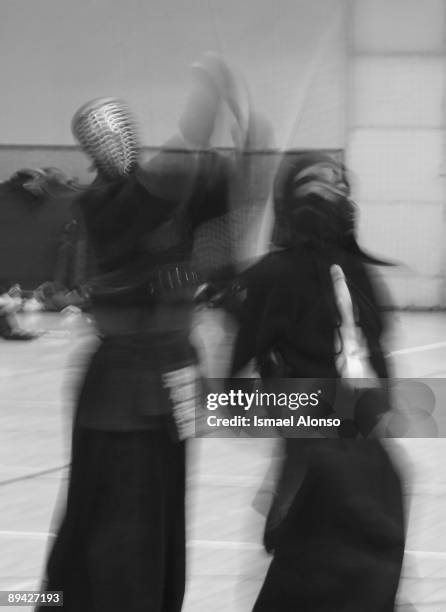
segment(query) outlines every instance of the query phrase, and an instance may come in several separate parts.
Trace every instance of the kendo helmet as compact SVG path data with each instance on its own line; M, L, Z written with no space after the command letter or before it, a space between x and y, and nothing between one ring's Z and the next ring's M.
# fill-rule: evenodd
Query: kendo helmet
M331 237L341 238L346 235L355 233L356 223L356 205L350 200L350 185L345 167L328 154L316 151L284 155L275 179L273 192L275 219L273 242L279 245L288 244L297 233L301 237L305 234L310 238L310 234L317 232L320 238L325 239Z
M136 169L139 150L136 126L127 104L119 99L109 98L98 98L84 104L74 115L71 126L73 134L86 154L92 159L99 172L109 178L117 178L129 175Z

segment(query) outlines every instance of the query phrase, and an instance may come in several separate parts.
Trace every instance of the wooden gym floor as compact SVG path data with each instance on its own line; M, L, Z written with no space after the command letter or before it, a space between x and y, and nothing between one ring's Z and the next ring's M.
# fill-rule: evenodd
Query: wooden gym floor
M52 515L57 501L63 500L69 457L70 392L94 343L93 325L84 316L39 313L23 315L24 326L47 331L33 342L0 342L0 551L0 590L38 588L52 527ZM259 495L259 489L269 468L275 448L274 439L233 439L213 438L193 440L189 447L188 542L188 584L184 612L250 612L270 559L260 547L263 518L255 509L268 497L267 484ZM411 463L410 477L407 469L406 493L411 497L406 560L402 579L400 612L410 609L403 602L411 601L418 612L445 612L446 605L446 440L418 438L400 441L400 447L406 451ZM395 316L394 334L391 339L397 377L446 378L446 313L400 313ZM203 311L197 315L196 330L209 374L218 375L227 356L228 343L223 324L216 311Z

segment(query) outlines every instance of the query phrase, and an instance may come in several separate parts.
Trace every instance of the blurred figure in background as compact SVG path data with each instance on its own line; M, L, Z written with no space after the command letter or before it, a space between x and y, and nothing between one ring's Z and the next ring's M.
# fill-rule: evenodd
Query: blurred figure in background
M176 612L181 609L185 583L185 440L195 433L195 412L201 405L201 381L197 354L189 339L193 309L193 297L207 270L216 271L221 262L213 266L213 252L207 252L207 262L193 257L194 246L200 227L227 214L231 169L229 160L208 149L219 108L227 95L226 80L231 74L224 61L214 56L201 64L193 91L180 123L180 133L157 155L144 165L140 160L137 130L125 104L115 99L97 99L83 106L75 115L72 126L75 137L93 161L98 177L79 199L87 234L97 262L97 273L90 283L91 308L102 340L90 363L80 392L74 419L71 467L66 512L48 560L46 590L63 590L65 611L126 611ZM232 107L236 103L229 98L225 100Z
M266 386L276 379L291 378L297 381L323 381L323 389L333 394L328 403L335 398L340 376L336 343L342 323L333 281L334 266L343 271L352 300L356 319L365 340L370 368L384 387L365 418L355 422L353 431L340 431L336 439L286 439L282 469L265 532L265 547L275 555L254 608L255 612L289 611L330 612L391 612L394 608L404 551L405 527L400 478L380 441L368 437L387 407L386 380L389 373L381 342L385 326L380 307L380 298L367 266L382 263L361 251L355 236L356 207L349 198L349 184L344 167L327 155L315 152L284 157L274 186L275 227L272 239L277 249L243 274L240 284L246 293L240 328L233 355L232 376L240 371L253 358Z
M0 185L0 276L7 276L10 280L7 287L20 286L23 298L22 309L26 311L30 304L25 301L33 298L38 301L42 308L49 310L60 310L69 305L82 303L81 288L85 266L78 248L81 241L73 233L73 223L72 202L79 196L81 188L75 180L69 178L59 168L25 168L16 172L6 181ZM49 295L56 297L53 301ZM68 294L74 289L75 293Z
M9 281L0 281L0 337L6 340L31 340L37 338L39 334L23 329L19 324L17 317L17 312L22 308L22 301L21 290L19 286L10 286Z

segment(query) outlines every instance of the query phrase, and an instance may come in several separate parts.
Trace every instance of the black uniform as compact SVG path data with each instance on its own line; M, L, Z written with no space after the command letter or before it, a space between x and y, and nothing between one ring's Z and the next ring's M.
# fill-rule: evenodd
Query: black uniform
M274 501L267 520L264 545L274 556L254 612L343 612L352 611L389 612L393 610L404 552L405 532L401 485L399 477L379 440L311 439L286 438L285 457ZM342 266L359 313L358 319L367 341L372 363L380 377L387 377L387 366L380 345L383 323L378 307L376 291L364 263L357 257L337 249L327 249L322 253L307 244L270 254L245 274L242 283L247 292L240 329L233 356L233 373L255 358L268 390L274 389L274 377L321 380L326 390L330 384L334 389L339 375L336 369L334 343L338 321L329 268L334 262ZM273 366L270 359L272 351L275 357Z
M80 391L74 421L71 469L66 512L48 561L46 589L64 591L64 609L68 611L129 611L178 612L182 606L185 576L185 524L184 520L186 415L192 419L200 401L200 380L197 355L189 339L193 294L200 279L190 264L195 230L206 221L225 213L227 202L227 164L217 155L210 153L197 162L183 153L174 165L171 159L155 158L146 170L112 181L97 180L80 200L86 228L96 257L98 274L91 284L91 303L101 336L99 347L93 355Z

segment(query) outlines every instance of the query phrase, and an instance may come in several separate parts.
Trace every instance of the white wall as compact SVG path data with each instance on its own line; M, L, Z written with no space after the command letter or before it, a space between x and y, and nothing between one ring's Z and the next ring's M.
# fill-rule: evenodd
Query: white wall
M120 96L128 99L142 126L144 144L157 146L163 143L172 133L186 97L190 75L189 67L206 49L221 52L243 72L249 84L254 105L273 123L277 144L336 148L344 145L345 37L342 15L343 0L151 0L2 0L0 23L0 69L2 88L0 99L0 144L40 144L63 145L72 143L69 125L73 113L80 104L96 96ZM298 129L292 143L289 136L297 115L300 119Z
M351 5L350 89L349 94L349 133L347 151L347 162L353 173L356 196L361 207L360 233L363 244L370 250L401 263L401 268L388 271L386 276L398 306L428 307L445 305L444 281L446 272L444 252L445 233L445 168L446 120L444 104L445 88L445 70L446 2L442 0L355 0Z

